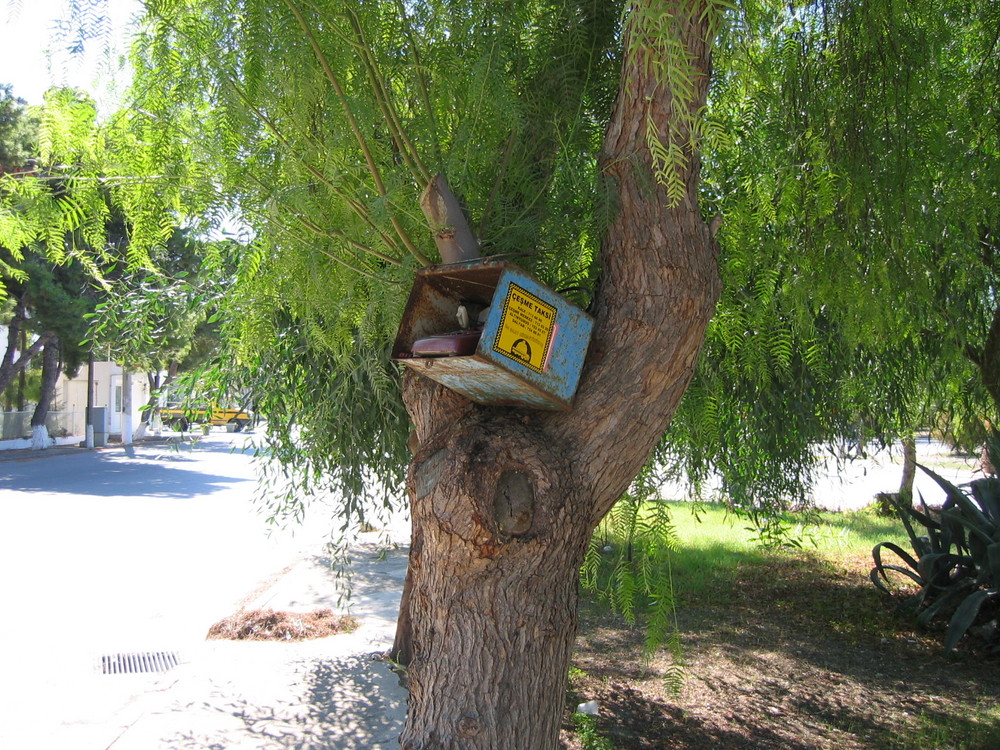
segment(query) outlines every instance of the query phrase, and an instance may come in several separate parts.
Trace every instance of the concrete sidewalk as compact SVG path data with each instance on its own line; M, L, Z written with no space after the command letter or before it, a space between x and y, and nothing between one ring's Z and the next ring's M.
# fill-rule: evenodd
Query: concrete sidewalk
M349 606L339 600L342 588L326 554L331 509L317 503L304 523L291 529L269 528L251 504L255 481L249 454L253 435L215 433L177 448L152 441L91 451L72 446L39 452L6 451L0 457L0 500L5 516L0 531L0 603L0 750L212 748L395 748L405 715L406 695L385 663L371 657L390 648L405 572L409 525L404 513L384 520L385 531L350 535L353 593ZM302 611L328 608L355 615L361 623L355 633L296 643L206 641L208 627L242 607ZM166 672L104 674L101 660L147 652L172 661Z
M51 679L42 702L0 724L0 747L21 750L68 748L75 750L161 750L310 749L377 750L395 748L405 719L407 695L387 663L376 658L391 647L408 554L404 547L376 543L377 534L363 534L361 541L350 548L352 591L350 607L339 601L342 588L328 556L307 555L245 599L245 609L264 608L304 612L326 607L356 616L361 624L355 632L312 641L280 643L205 640L181 645L175 652L181 664L165 672L150 674L102 674L98 664L67 663L62 679Z
M165 675L159 690L147 694L131 715L119 717L116 739L104 746L116 750L235 748L358 749L396 749L405 718L407 696L386 662L373 658L391 648L406 565L406 550L357 545L352 548L352 612L361 623L354 633L295 643L206 641L187 657L186 663ZM323 607L347 611L338 601L338 585L328 557L304 558L246 607L306 612Z

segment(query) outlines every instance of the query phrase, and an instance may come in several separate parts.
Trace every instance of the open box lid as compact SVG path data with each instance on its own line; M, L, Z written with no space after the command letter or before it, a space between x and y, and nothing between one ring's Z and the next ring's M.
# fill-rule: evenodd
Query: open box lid
M479 258L475 261L427 267L418 272L393 348L394 359L479 403L515 405L560 410L569 409L580 377L593 326L590 316L510 261ZM412 349L417 341L455 331L459 305L467 308L473 321L483 316L482 334L474 353L464 356L414 357Z

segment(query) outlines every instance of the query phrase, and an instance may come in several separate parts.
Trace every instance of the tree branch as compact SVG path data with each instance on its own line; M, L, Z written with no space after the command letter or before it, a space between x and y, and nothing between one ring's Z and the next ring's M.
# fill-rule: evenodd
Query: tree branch
M284 0L285 4L295 17L307 39L317 60L320 64L325 76L330 83L342 107L353 135L362 153L378 193L382 197L387 197L387 191L379 170L366 140L348 103L346 95L324 52L311 28L298 6L291 0ZM414 258L424 265L430 265L430 260L423 255L411 240L396 216L390 216L390 222L400 239Z
M431 124L435 154L439 163L441 160L441 149L437 123L433 107L430 100L429 91L424 73L424 68L416 38L409 20L403 0L397 0L397 5L401 20L405 25L407 38L409 42L409 47L419 91Z
M390 131L397 148L418 184L427 184L431 178L429 172L424 166L415 147L408 137L395 109L376 61L366 40L359 20L355 12L349 11L350 20L358 42L357 47L361 53L369 78L374 90L376 100Z
M684 191L683 201L672 201L666 187L650 179L655 169L643 125L649 117L663 131L679 127L681 142L691 142L672 90L658 79L642 55L627 56L619 94L606 136L601 165L606 179L617 189L619 208L603 240L600 258L602 273L592 308L596 324L583 376L572 411L547 418L543 429L569 444L585 443L591 460L575 468L584 494L595 502L586 509L595 525L628 487L668 425L693 374L705 331L720 291L716 246L697 206L701 163L693 152L677 167ZM647 0L632 11L627 35L639 33L633 24L655 5L665 5L678 21L671 29L687 52L691 90L685 92L683 103L697 113L706 102L710 65L708 15L684 2L657 3Z
M44 333L25 350L16 361L12 361L9 367L0 369L0 392L6 389L21 370L23 370L38 352L42 350L54 336L52 333Z

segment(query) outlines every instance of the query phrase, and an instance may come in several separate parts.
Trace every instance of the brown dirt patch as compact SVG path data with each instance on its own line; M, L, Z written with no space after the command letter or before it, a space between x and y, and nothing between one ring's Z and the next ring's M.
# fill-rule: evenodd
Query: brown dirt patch
M214 624L208 631L207 639L216 639L268 641L297 641L322 638L354 630L358 624L356 619L350 616L335 614L331 609L321 609L306 613L279 611L268 609L241 611Z
M948 658L941 653L940 632L920 631L867 581L870 562L859 557L836 567L804 555L746 567L733 583L711 593L712 600L682 604L678 612L687 662L686 680L678 696L671 693L663 681L669 657L661 656L645 666L640 655L644 634L641 628L629 628L595 605L583 605L568 701L570 705L594 699L601 705L596 728L614 750L983 750L1000 747L1000 660L965 651ZM571 711L567 710L562 735L564 748L587 750L573 731Z

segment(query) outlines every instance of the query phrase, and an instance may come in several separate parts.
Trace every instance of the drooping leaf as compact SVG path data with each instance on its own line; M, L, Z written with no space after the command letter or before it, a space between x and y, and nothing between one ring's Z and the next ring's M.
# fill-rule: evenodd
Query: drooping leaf
M960 506L964 512L978 523L978 527L982 530L990 529L994 526L971 498L954 485L924 465L917 465L929 476L946 492L947 500L943 507L947 508L954 504Z
M976 591L965 598L956 610L949 623L944 640L945 653L951 652L972 625L977 617L984 602L999 593L994 589Z

